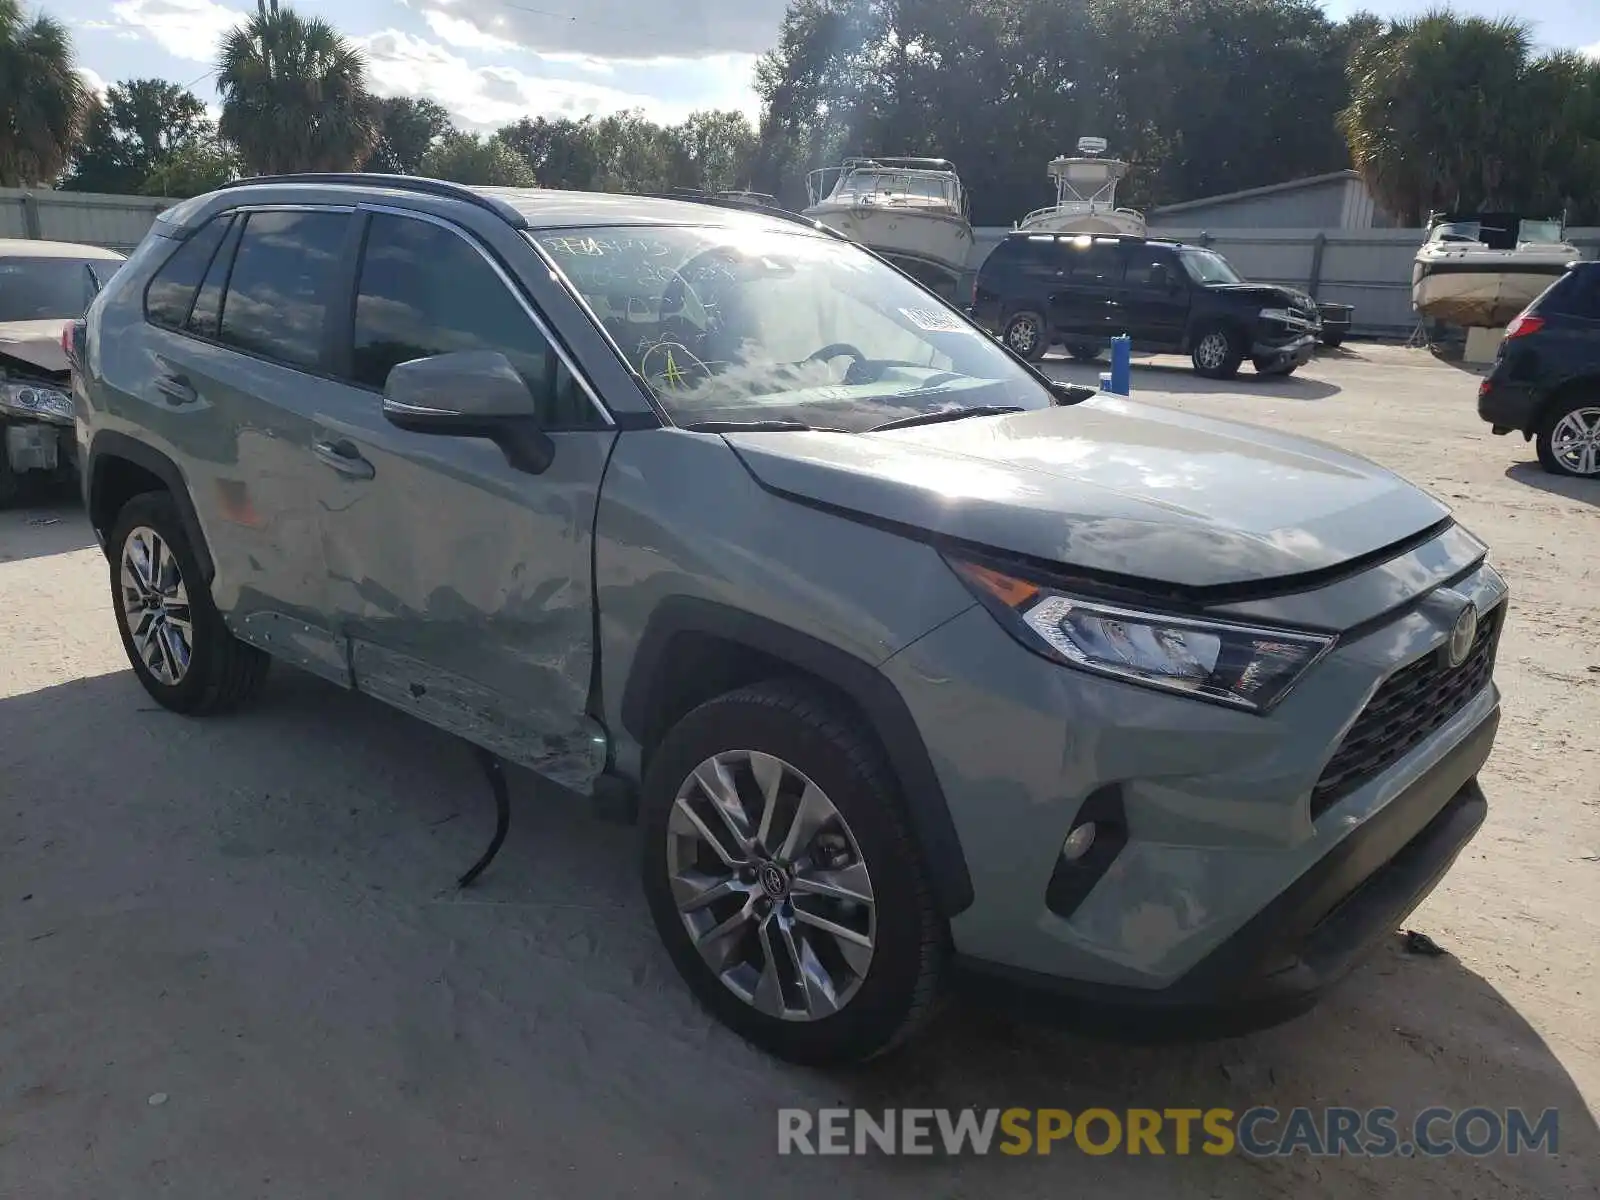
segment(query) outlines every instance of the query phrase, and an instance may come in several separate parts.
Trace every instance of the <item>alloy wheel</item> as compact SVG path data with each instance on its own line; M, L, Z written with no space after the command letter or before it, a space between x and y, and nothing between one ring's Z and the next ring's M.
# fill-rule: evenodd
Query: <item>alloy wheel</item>
M119 597L122 616L137 651L148 670L161 683L174 687L186 677L192 657L193 639L190 604L181 570L169 544L157 533L146 525L131 529L122 547Z
M1012 348L1019 353L1027 354L1033 349L1039 336L1037 326L1031 318L1020 318L1011 325L1008 335L1008 340Z
M1223 333L1214 331L1203 336L1196 348L1194 356L1199 365L1208 370L1220 369L1227 357L1229 348L1228 339Z
M706 758L681 784L668 820L666 854L671 893L684 926L704 962L730 991L763 1014L787 1021L814 1021L840 1011L857 993L873 960L876 908L870 872L848 824L825 792L792 765L775 756L751 750L731 750Z
M1550 448L1554 457L1563 467L1574 475L1589 476L1600 474L1600 407L1583 407L1569 412L1556 423L1550 434Z

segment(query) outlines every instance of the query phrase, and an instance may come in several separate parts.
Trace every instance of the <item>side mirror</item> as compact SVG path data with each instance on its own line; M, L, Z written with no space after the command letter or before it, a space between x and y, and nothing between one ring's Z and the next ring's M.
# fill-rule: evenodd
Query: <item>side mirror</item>
M382 408L385 418L396 427L415 433L492 439L514 468L536 474L546 471L554 457L554 443L539 428L537 403L524 379L503 353L496 351L458 351L402 362L392 368L386 380Z

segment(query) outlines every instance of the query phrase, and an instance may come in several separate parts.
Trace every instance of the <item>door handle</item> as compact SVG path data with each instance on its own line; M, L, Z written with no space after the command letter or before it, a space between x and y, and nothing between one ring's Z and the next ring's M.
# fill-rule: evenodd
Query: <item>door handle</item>
M180 374L165 374L157 377L155 386L159 392L174 404L187 404L198 400L198 394L186 377Z
M373 464L362 456L355 445L346 438L335 442L318 441L313 444L313 452L322 462L341 474L357 479L372 479L376 473Z
M1113 299L1109 299L1104 302L1107 307L1122 307L1119 301Z

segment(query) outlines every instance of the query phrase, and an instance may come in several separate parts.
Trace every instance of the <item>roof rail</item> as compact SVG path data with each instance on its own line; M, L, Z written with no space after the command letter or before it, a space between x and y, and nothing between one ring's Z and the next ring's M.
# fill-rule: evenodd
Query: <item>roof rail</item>
M517 229L529 228L527 217L500 197L484 193L466 185L438 179L405 175L365 172L308 172L237 179L221 185L218 190L258 185L323 184L349 186L384 187L462 201L494 213Z
M712 193L698 192L688 189L660 192L642 192L637 194L644 198L668 199L686 203L694 203L767 215L775 219L803 225L813 230L825 233L837 239L849 241L848 237L814 219L776 205L769 205L741 197L720 195Z

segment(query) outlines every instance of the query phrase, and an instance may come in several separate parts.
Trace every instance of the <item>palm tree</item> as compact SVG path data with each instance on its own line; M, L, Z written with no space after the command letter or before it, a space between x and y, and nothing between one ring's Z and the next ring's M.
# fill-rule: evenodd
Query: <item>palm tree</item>
M237 147L246 169L259 174L356 169L372 151L377 139L377 109L366 87L364 57L321 18L305 18L274 0L258 0L258 11L244 27L232 31L222 42L216 83L224 102L218 130L222 138Z
M73 48L64 25L43 14L26 23L17 0L0 0L0 186L14 187L53 182L66 166L93 101L88 87L75 69Z
M1337 117L1357 168L1380 204L1401 219L1420 224L1434 208L1471 209L1515 204L1530 182L1517 167L1525 159L1521 101L1531 68L1529 27L1516 20L1461 17L1442 9L1395 23L1358 46L1349 60L1350 103Z

